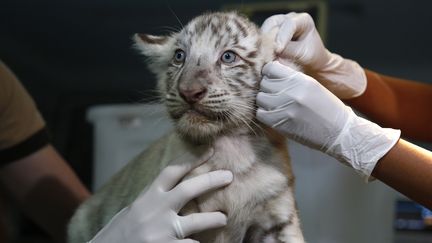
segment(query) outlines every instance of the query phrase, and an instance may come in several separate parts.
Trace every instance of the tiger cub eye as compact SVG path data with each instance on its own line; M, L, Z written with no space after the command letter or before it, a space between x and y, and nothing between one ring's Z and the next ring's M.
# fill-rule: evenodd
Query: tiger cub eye
M177 49L174 54L174 57L173 58L175 63L177 64L181 64L185 61L186 55L186 53L182 50L181 49Z
M223 53L221 57L221 61L225 63L232 63L236 61L236 59L237 55L233 52L231 51L227 51Z

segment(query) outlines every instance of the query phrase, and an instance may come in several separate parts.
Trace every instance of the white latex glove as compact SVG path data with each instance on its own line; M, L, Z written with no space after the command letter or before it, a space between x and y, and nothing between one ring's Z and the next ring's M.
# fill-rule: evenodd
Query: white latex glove
M178 213L185 204L192 199L206 192L210 191L228 184L232 181L233 177L231 172L222 170L210 172L184 181L175 186L185 175L198 165L208 160L213 154L213 149L209 149L211 150L199 159L199 163L183 163L166 167L149 187L145 189L141 195L134 201L132 205L119 212L94 238L90 243L187 243L198 242L191 239L183 239L189 235L208 229L219 227L226 225L226 216L220 212L198 213L185 216L179 216ZM185 162L185 156L181 156L176 160Z
M363 69L358 63L348 59L345 59L338 55L330 52L325 48L311 16L306 13L293 13L295 12L284 15L274 15L265 20L261 28L262 33L264 34L277 32L276 37L276 45L278 56L282 63L286 60L290 62L294 61L302 66L307 74L313 77L333 93L340 98L352 98L361 95L366 88L367 80Z
M262 71L261 91L257 96L257 103L258 107L257 116L258 120L272 127L287 136L310 147L321 150L353 168L368 180L378 160L382 157L393 147L400 137L400 130L381 128L376 124L357 116L351 109L315 80L311 77L287 67L276 61L265 65Z

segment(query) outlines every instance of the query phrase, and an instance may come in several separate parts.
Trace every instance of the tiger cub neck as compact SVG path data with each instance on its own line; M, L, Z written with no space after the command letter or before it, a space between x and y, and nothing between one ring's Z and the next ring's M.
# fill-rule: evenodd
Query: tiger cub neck
M198 171L204 172L223 169L232 171L234 173L242 173L249 170L258 162L265 162L264 159L273 157L276 153L281 151L284 153L286 150L285 139L276 133L271 129L266 129L265 131L259 134L247 133L242 132L219 136L213 140L212 145L215 151L213 157L207 162L198 168Z

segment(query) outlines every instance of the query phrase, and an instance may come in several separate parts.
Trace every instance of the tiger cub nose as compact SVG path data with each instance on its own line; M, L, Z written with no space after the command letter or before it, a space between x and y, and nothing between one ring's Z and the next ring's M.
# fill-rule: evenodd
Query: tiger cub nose
M179 91L180 95L187 103L192 104L193 104L203 99L205 96L207 92L207 88L201 85L193 85L195 86L187 87L179 87Z

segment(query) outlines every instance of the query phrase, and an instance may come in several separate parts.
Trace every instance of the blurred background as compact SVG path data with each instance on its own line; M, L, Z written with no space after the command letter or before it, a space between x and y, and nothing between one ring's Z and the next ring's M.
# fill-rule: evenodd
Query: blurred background
M266 1L240 0L236 1L164 0L86 1L82 0L68 1L41 0L37 1L0 0L0 57L17 75L35 100L48 125L54 145L72 166L86 185L93 189L97 188L95 181L98 139L96 129L98 119L125 110L139 116L134 108L154 99L154 78L145 67L143 59L132 47L131 36L135 33L167 34L173 27L180 27L177 17L184 24L193 17L209 10L234 9L244 12L260 25L267 16L290 11L307 11L313 16L328 49L345 57L356 60L364 67L381 73L424 82L432 82L432 47L431 14L432 2L417 0L354 0ZM380 243L401 242L432 242L432 234L419 222L420 212L413 204L379 182L366 185L349 170L334 162L320 162L333 159L293 143L291 147L297 178L297 194L307 242L376 242ZM12 219L10 226L16 242L51 242L43 232L12 206L7 208ZM134 119L122 119L119 125L135 126ZM135 154L128 150L123 158L124 162ZM124 135L116 141L120 143L128 137ZM417 143L431 150L430 144ZM154 137L144 132L141 136ZM88 114L93 108L93 115Z

